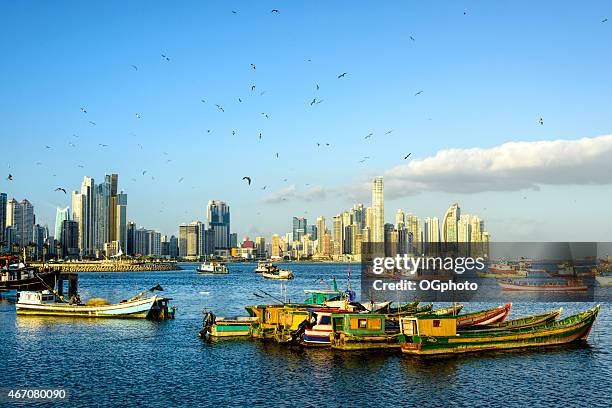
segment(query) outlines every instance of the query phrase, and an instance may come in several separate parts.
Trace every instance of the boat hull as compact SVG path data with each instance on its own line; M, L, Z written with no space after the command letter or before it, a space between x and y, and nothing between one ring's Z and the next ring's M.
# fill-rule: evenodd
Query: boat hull
M332 338L330 343L332 348L345 351L366 350L395 349L399 349L401 345L399 342L399 337L397 334L365 336L356 336L348 335L344 333L340 333L340 335Z
M36 276L29 278L14 280L0 280L0 290L30 291L46 290L55 287L55 284L60 272L58 271L50 271L48 272L39 272Z
M457 328L461 328L476 325L486 325L501 322L503 322L508 315L513 304L509 303L494 309L491 309L457 316Z
M110 305L100 306L75 305L63 304L16 304L16 315L57 316L93 318L113 318L136 319L144 319L148 317L158 297L147 298L147 299Z
M552 284L544 285L539 285L525 284L506 281L498 281L497 284L505 291L518 291L541 292L553 292L584 291L589 290L587 286L582 284L576 285L556 285Z
M527 328L516 332L508 331L496 333L487 333L483 335L478 333L462 333L452 337L424 336L413 336L409 342L407 337L402 339L401 348L403 353L422 355L432 355L464 353L497 350L504 350L531 347L542 347L560 345L586 340L598 313L600 306L567 319L576 319L566 324L562 321L535 328Z
M210 334L211 337L247 337L250 335L251 323L247 321L242 322L217 322L211 327Z

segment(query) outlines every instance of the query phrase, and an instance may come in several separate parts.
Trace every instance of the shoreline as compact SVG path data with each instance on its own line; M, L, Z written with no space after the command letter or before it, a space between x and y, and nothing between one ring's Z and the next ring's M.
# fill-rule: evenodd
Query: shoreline
M47 264L48 269L56 271L58 270L63 273L109 272L144 272L167 271L181 270L183 269L177 262L149 262L141 263L119 262L76 262L72 263L55 263ZM43 267L42 263L32 263L33 266Z

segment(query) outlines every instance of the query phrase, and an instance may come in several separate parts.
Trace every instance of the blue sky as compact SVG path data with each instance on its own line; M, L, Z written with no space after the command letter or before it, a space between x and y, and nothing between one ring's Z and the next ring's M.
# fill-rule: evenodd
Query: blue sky
M500 2L320 2L316 1L180 2L22 2L3 2L0 6L0 90L0 140L3 152L3 172L14 174L14 181L0 180L0 191L33 201L39 222L53 224L55 207L69 205L69 198L53 191L56 187L77 190L85 174L100 180L105 173L119 172L120 187L129 194L129 218L146 227L174 234L179 223L204 218L208 199L222 199L231 205L233 229L240 235L289 231L292 215L304 215L313 221L318 214L330 218L357 199L370 204L364 181L407 163L403 158L408 152L417 163L445 149L491 148L513 141L573 140L610 134L612 5L605 2ZM421 216L442 216L448 204L459 201L464 212L481 215L496 240L606 240L612 223L607 211L612 195L608 180L591 183L586 175L583 181L542 183L537 190L527 188L463 193L432 189L399 194L385 204L389 222L398 207ZM278 203L265 198L280 191L301 191ZM308 189L315 187L327 192L306 200ZM246 174L254 179L250 188L241 180ZM310 106L313 97L324 102Z

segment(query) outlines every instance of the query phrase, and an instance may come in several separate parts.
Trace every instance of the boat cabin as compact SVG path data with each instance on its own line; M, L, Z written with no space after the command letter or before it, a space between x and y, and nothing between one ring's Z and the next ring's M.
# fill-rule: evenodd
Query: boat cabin
M35 292L33 291L23 291L19 292L19 298L18 303L23 304L31 304L35 305L50 304L55 304L56 300L55 294L50 291L49 290Z
M456 317L452 316L441 316L429 315L431 316L415 317L405 317L400 319L400 329L402 334L404 334L409 340L414 336L455 336L457 333L457 326Z
M381 314L371 314L349 313L343 314L334 314L331 316L332 322L332 329L334 333L344 333L356 336L368 336L386 333L385 332L385 315Z

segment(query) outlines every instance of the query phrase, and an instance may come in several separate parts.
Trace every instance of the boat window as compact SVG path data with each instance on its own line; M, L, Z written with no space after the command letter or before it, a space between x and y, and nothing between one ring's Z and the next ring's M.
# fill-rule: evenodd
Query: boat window
M324 325L329 325L331 322L331 316L322 316L319 322L319 324Z
M358 328L361 329L366 329L367 327L367 319L358 319Z
M441 324L440 320L433 320L433 327L440 327L440 323Z

